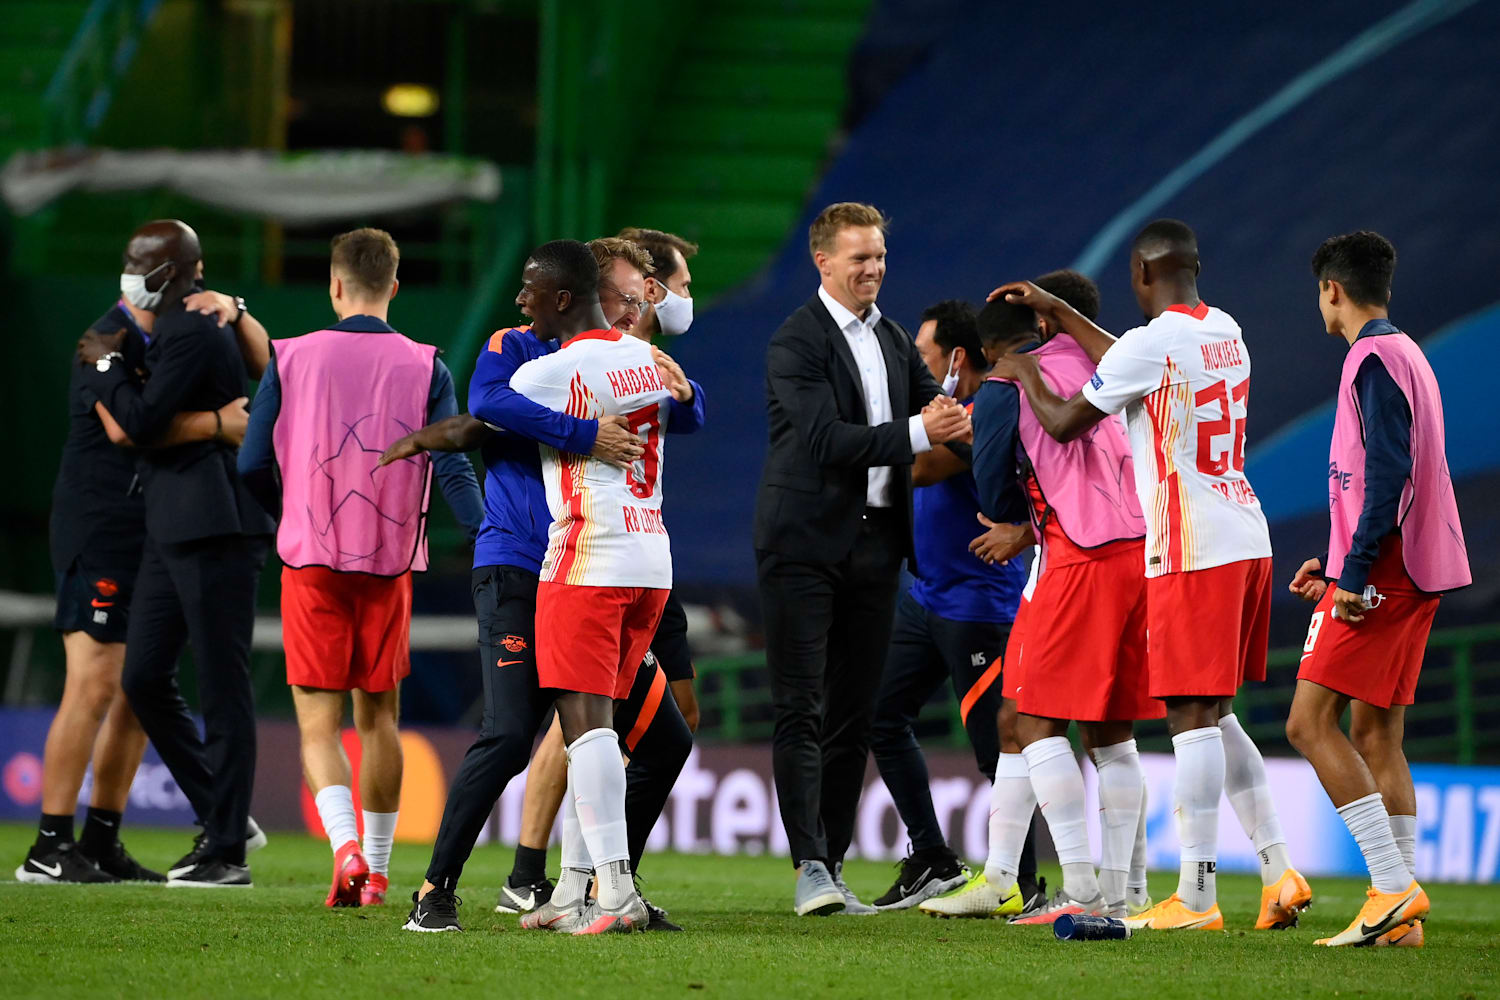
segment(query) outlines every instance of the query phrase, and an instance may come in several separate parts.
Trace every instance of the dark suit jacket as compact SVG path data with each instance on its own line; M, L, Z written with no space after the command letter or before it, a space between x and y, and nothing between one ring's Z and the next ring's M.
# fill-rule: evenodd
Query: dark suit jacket
M866 504L868 469L891 465L891 508L906 526L904 547L911 556L912 489L910 467L913 457L907 420L941 391L904 328L883 315L875 329L886 366L893 420L871 428L856 362L845 337L817 295L789 316L771 339L768 350L766 383L770 442L758 492L754 529L755 548L808 561L834 564L845 558L854 546Z
M217 326L214 319L185 311L180 303L164 311L156 320L145 359L150 374L143 387L133 382L118 363L104 374L85 366L87 383L125 432L138 444L148 444L164 431L176 412L214 410L245 394L247 374L232 328ZM142 448L137 463L145 501L147 535L154 541L173 543L222 535L259 535L275 533L274 522L244 488L236 471L236 448L224 442L202 441L162 449Z

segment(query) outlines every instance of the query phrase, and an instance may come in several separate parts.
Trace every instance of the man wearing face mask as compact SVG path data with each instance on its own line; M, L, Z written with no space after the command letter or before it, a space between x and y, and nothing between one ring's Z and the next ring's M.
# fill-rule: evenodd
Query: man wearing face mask
M647 305L639 322L646 339L657 335L676 336L687 333L693 321L692 276L686 260L698 254L698 245L672 233L642 227L626 227L617 235L642 247L650 256L654 271L645 278Z
M128 630L122 686L134 712L205 827L194 846L168 873L168 886L249 886L252 880L245 861L255 754L255 726L248 664L257 582L275 524L243 487L235 468L235 445L222 439L144 450L136 463L144 496L146 539ZM133 237L126 257L157 315L144 362L152 375L144 387L130 377L123 354L97 339L84 339L79 350L87 385L133 442L156 441L179 410L213 410L242 395L247 370L233 332L185 304L203 257L196 233L182 222L168 219L143 226ZM201 738L176 683L177 660L186 642L192 642L206 739Z
M15 874L18 881L37 883L135 881L165 881L165 877L138 864L123 847L118 835L132 781L147 739L120 690L129 608L145 536L144 505L135 485L134 445L84 382L84 368L74 364L69 393L69 429L54 490L48 533L58 590L54 627L62 634L67 668L63 697L49 729L43 761L42 807L36 842ZM145 275L129 270L153 265L133 258L127 248L120 300L92 325L85 337L106 339L122 353L130 373L143 369L160 296L144 291ZM247 424L242 396L215 411L177 413L153 447L164 447L221 437L238 442ZM92 759L94 777L83 833L74 841L74 818L80 786ZM189 305L217 309L219 293L202 293ZM253 321L246 315L237 328L249 332ZM220 314L221 323L237 314Z
M912 726L924 705L946 680L951 683L979 770L991 784L1001 746L997 721L1001 700L1000 674L1004 651L1026 577L1025 561L1011 557L1031 546L1028 512L1018 495L1009 519L1021 523L1002 562L988 564L971 552L980 506L967 445L951 442L919 456L913 466L915 579L897 607L872 733L872 749L881 774L910 837L911 848L891 889L873 903L879 909L906 909L965 883L968 869L945 840L932 800L927 767ZM973 307L962 301L944 301L924 311L915 344L933 377L943 379L944 392L970 411L987 367ZM1034 862L1011 899L1010 913L1019 913L1037 890Z

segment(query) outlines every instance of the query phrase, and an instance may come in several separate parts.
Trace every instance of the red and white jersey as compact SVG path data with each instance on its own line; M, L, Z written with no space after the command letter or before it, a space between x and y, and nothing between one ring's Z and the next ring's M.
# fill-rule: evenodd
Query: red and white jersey
M670 543L662 517L661 473L664 459L664 430L670 394L661 381L649 344L613 330L594 330L575 336L555 353L526 362L511 376L510 387L541 405L585 420L622 414L642 440L645 454L626 471L586 455L569 454L541 445L542 468L552 520L540 580L572 585L619 587L671 588L672 582Z
M1111 414L1124 411L1135 463L1137 491L1146 520L1146 577L1199 570L1272 555L1268 527L1256 494L1244 474L1246 426L1251 368L1250 356L1237 323L1223 311L1201 304L1194 309L1175 304L1146 325L1129 330L1110 347L1081 393L1098 409Z

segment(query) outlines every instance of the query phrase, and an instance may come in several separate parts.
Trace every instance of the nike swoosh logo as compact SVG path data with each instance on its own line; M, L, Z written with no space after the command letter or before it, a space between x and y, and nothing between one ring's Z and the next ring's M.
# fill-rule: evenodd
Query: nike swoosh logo
M500 667L522 663L525 661L517 659L508 661L503 660L497 661L497 666Z
M528 909L534 909L535 892L531 892L524 898L517 894L508 887L505 890L507 896L520 908Z
M60 877L62 872L62 867L60 863L50 866L44 864L34 859L29 862L39 871L55 878Z
M1361 921L1360 931L1363 936L1375 936L1389 929L1392 923L1411 901L1415 897L1415 893L1408 893L1395 906L1391 908L1379 922L1372 926Z
M114 606L114 602L110 601L100 601L97 599L91 599L91 605L96 608L106 608Z

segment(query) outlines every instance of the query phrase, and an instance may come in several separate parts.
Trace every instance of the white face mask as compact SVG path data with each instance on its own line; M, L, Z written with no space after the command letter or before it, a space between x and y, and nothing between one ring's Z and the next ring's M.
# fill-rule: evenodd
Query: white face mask
M942 383L942 390L944 394L950 397L954 397L957 390L960 379L955 362L957 360L950 355L950 365L949 370Z
M658 283L666 295L663 300L654 306L659 326L663 334L673 336L685 334L693 322L693 299L676 294L663 283Z
M123 273L120 276L120 288L122 296L129 304L146 311L154 311L161 302L164 289L169 282L165 281L155 292L147 291L146 284L149 277L169 266L171 262L165 262L143 275Z

